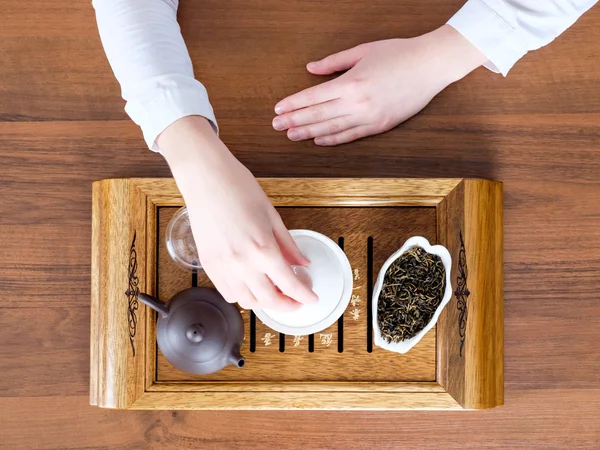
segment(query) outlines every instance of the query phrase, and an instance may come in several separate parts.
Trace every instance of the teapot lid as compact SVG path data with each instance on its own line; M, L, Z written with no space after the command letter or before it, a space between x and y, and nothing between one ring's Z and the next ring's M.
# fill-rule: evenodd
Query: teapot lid
M188 373L202 374L215 372L231 362L232 357L237 358L234 364L241 368L246 361L239 355L239 348L243 338L243 321L237 308L224 300L222 296L214 289L193 287L180 292L169 302L168 315L163 315L157 326L157 338L160 349L167 360L177 368Z

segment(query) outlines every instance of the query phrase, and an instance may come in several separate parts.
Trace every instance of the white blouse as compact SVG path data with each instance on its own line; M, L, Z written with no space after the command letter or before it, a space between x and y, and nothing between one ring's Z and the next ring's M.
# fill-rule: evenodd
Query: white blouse
M156 140L160 133L179 118L190 115L199 115L209 119L217 131L217 123L205 87L195 79L191 61L176 19L178 0L93 0L101 40L111 66L121 86L126 112L141 128L149 148L158 152ZM506 75L513 65L530 50L535 50L549 43L569 27L599 0L468 0L466 4L447 22L464 36L488 58L487 68Z

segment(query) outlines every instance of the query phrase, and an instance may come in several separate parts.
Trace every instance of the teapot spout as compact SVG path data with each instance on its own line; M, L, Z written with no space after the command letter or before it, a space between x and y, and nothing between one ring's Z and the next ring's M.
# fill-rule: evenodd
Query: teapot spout
M239 347L234 347L231 352L227 359L228 364L241 368L245 365L246 361L244 357L242 356L240 352Z
M153 297L143 293L138 293L138 300L145 304L156 311L164 318L165 318L169 315L169 311L167 305L161 301Z

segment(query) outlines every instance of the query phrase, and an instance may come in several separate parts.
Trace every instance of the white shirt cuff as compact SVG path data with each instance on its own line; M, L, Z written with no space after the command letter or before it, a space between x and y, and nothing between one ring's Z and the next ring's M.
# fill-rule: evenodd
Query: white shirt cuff
M528 50L525 42L521 40L516 30L509 25L506 21L483 0L469 0L447 23L460 33L488 58L488 62L484 66L488 69L506 76L509 71L516 62L526 54Z
M192 115L202 116L210 121L216 133L218 134L218 125L206 90L202 84L196 80L176 75L152 80L150 89L144 91L149 94L140 96L127 102L125 109L134 122L141 127L146 143L151 150L158 152L160 151L156 142L159 135L170 125L181 118Z

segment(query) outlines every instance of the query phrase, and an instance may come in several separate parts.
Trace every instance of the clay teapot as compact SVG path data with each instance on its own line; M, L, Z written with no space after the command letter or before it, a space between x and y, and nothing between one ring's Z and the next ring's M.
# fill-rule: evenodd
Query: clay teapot
M208 374L216 372L228 365L233 365L240 368L245 365L245 360L240 353L244 332L243 320L239 311L233 304L227 303L215 289L193 287L177 293L167 304L146 294L140 293L138 299L159 313L156 333L158 345L165 358L177 369L193 374Z

